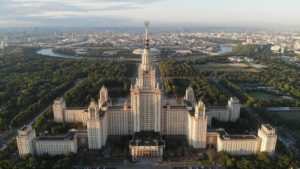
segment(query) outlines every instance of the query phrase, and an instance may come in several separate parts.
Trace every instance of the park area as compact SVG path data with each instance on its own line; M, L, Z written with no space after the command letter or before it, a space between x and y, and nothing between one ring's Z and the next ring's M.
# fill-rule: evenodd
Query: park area
M283 119L287 121L290 125L293 121L293 123L297 123L299 122L300 124L300 111L283 111L279 112L268 112L270 115L274 113L275 113ZM300 140L300 129L294 128L290 128L290 130L297 139Z
M276 112L279 116L286 120L298 120L300 124L300 111L283 111L281 112Z
M258 70L246 64L242 63L221 63L209 62L209 63L198 65L194 67L201 71L234 71L251 72L259 72Z
M280 99L281 97L270 93L259 91L254 91L252 92L251 92L246 93L255 99L258 100L273 100Z

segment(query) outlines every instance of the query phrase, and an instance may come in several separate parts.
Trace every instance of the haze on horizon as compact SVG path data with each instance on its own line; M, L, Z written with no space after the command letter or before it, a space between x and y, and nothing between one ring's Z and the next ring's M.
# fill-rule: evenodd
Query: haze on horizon
M227 26L254 27L300 27L300 0L204 0L113 0L21 0L0 0L0 28L11 27L46 27L63 26L67 27L72 26L102 27L117 26L139 26L145 20L150 20L154 26Z

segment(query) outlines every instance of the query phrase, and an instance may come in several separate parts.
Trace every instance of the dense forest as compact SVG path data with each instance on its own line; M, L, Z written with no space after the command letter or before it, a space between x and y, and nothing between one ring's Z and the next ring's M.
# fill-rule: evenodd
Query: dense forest
M91 61L68 60L53 58L48 58L35 54L35 49L29 49L13 48L0 57L0 72L1 76L0 81L0 128L6 128L10 125L15 126L23 125L27 121L31 119L49 105L50 105L55 98L63 95L63 93L75 85L75 89L73 89L66 94L67 100L72 105L83 104L87 104L91 98L96 98L97 92L103 83L113 84L112 95L117 94L126 95L129 89L129 78L132 75L134 67L128 62ZM93 95L93 97L88 97L80 101L75 99L75 95L80 95L80 92L86 92ZM88 90L79 90L80 86Z
M175 95L177 97L183 97L185 93L185 89L190 85L192 86L195 92L196 99L202 99L206 104L213 105L224 105L228 99L224 93L215 86L210 83L203 75L192 67L191 61L177 61L165 60L160 62L159 67L162 76L164 80L163 82L164 88L167 94L171 95Z
M228 44L239 44L243 42L240 40L231 39L223 38L217 38L208 37L204 38L200 38L203 40L215 43Z
M240 45L236 46L230 54L230 55L243 56L257 57L264 56L271 56L272 54L271 50L270 49L271 46L269 45L255 45L249 44L247 45Z
M239 157L230 156L230 155L224 152L218 152L216 159L220 164L228 169L281 169L296 168L300 165L299 163L293 155L288 153L284 155L277 157L273 158L269 157L267 153L263 152L262 152L255 156Z

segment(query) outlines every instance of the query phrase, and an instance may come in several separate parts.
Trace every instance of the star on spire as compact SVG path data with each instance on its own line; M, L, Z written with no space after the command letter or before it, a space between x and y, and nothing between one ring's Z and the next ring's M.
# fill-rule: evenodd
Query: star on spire
M148 29L150 22L149 21L145 21L144 24L146 28L145 35L145 49L149 49L149 38Z

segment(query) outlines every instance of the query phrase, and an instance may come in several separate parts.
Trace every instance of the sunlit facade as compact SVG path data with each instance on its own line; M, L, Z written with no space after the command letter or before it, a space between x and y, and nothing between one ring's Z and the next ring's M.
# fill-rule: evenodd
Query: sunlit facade
M171 105L169 101L164 97L164 92L156 74L156 68L152 62L149 45L148 23L146 24L145 45L142 55L142 61L138 68L138 76L135 83L131 85L130 99L125 102L123 106L112 105L109 96L108 88L102 86L99 92L99 97L98 101L92 101L88 107L67 107L63 98L59 98L54 101L53 107L54 121L59 122L82 123L86 130L77 135L76 132L71 139L62 140L54 136L51 139L36 137L34 130L28 129L19 132L17 140L20 156L28 153L40 155L47 152L52 155L61 154L72 152L77 152L77 148L73 147L79 145L74 141L78 136L82 141L86 136L88 149L101 149L105 146L108 136L133 135L132 139L129 144L129 152L134 160L144 157L155 157L162 160L164 149L166 144L160 135L186 136L190 146L196 149L202 149L214 147L219 151L226 151L234 155L242 155L255 154L260 151L266 151L273 155L276 143L276 135L275 130L263 126L259 131L258 137L246 135L238 136L232 136L220 133L219 131L212 132L208 131L212 118L225 122L233 122L240 118L240 104L238 99L234 97L230 98L226 107L207 107L201 100L196 101L193 88L190 85L187 89L182 105ZM71 146L63 146L64 142ZM58 148L62 150L55 150Z

